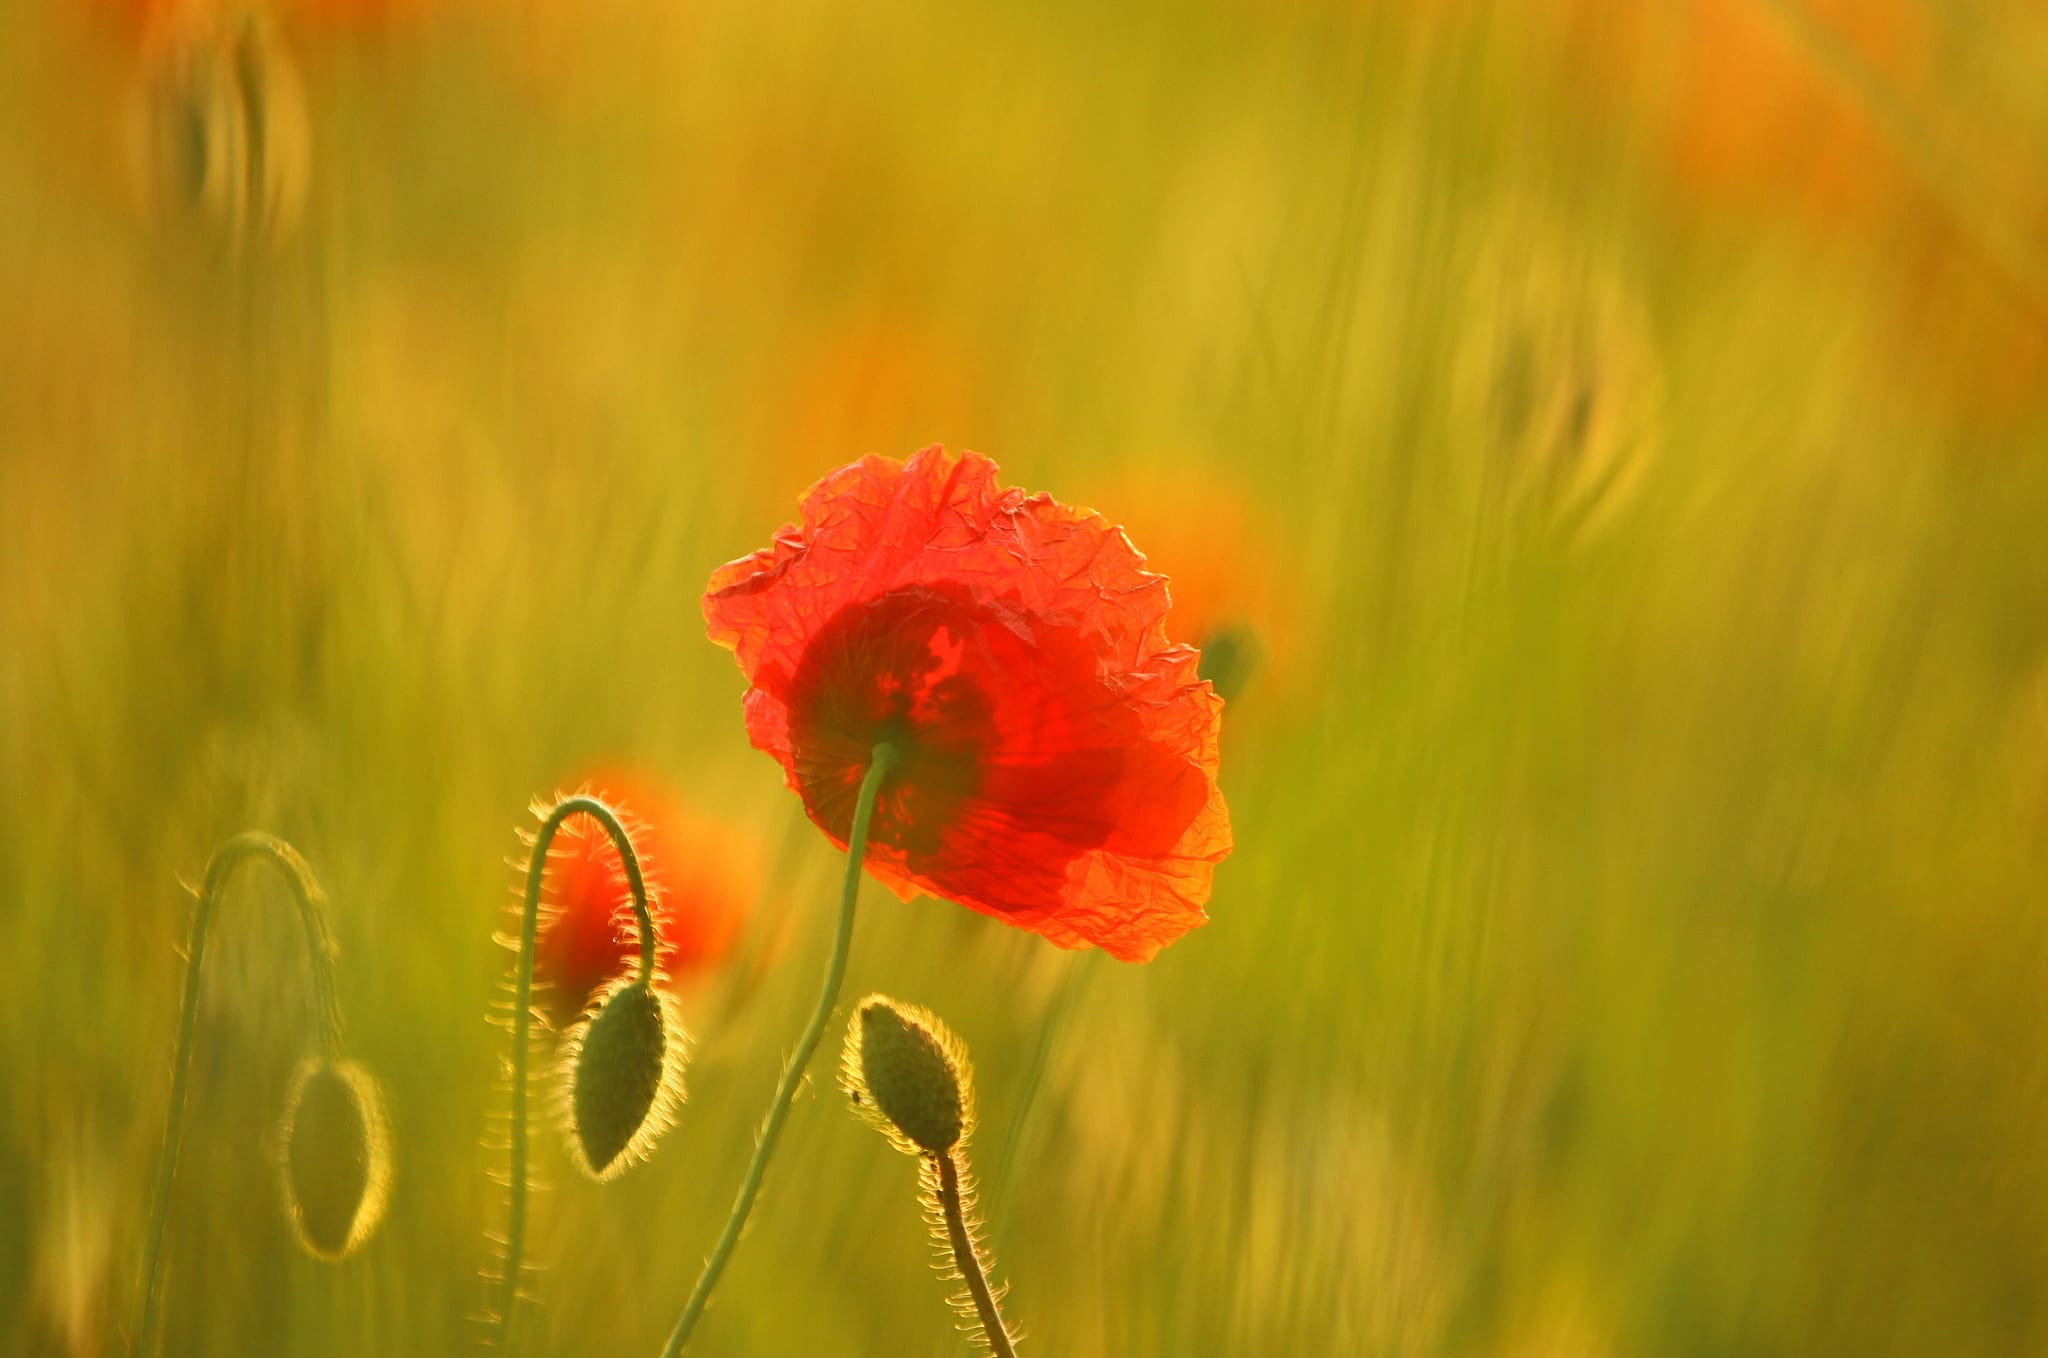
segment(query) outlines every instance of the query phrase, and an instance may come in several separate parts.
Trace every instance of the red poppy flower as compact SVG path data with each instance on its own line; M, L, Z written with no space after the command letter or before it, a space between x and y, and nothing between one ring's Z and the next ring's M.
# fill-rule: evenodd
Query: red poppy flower
M583 784L616 810L632 839L650 897L650 909L659 937L657 965L671 987L707 973L731 951L755 892L744 854L734 853L731 829L702 822L643 780L609 774ZM589 816L574 815L562 824L552 841L542 891L550 912L536 941L535 976L547 985L545 1004L558 1029L574 1021L600 987L637 966L637 937L623 865L607 833Z
M770 547L715 571L703 602L712 640L733 650L751 685L743 706L751 742L777 759L812 819L842 848L871 749L886 740L902 752L876 803L865 867L905 899L924 890L1037 933L1063 947L1099 946L1122 960L1144 960L1203 920L1213 868L1232 848L1227 812L1216 779L1221 702L1197 675L1198 653L1166 639L1167 588L1120 531L1094 512L1000 486L991 460L930 447L904 463L873 456L829 474L805 494L803 526L786 525Z

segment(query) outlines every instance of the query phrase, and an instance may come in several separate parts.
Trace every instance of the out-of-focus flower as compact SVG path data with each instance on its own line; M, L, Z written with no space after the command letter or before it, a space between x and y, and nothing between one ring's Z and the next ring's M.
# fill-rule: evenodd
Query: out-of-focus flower
M975 431L981 410L980 387L967 356L970 347L947 339L930 322L897 313L859 314L820 337L795 366L794 375L779 375L777 399L762 404L772 415L763 437L769 464L806 477L814 472L819 454L851 458L879 448L918 446L939 431Z
M2021 295L2031 283L2006 277L1988 231L2018 230L2037 258L2048 258L2048 208L2038 167L2016 169L2013 161L2034 161L1996 121L1956 122L1952 62L1944 62L1937 7L1915 0L1791 0L1789 16L1748 0L1690 0L1669 124L1671 155L1684 189L1714 201L1757 207L1789 206L1816 227L1831 246L1844 231L1858 235L1897 283L1891 339L1878 358L1959 413L1996 419L2039 406L2048 387L2048 335ZM1950 184L1931 179L1928 156L1945 156L1949 141L1969 155L1954 167L1971 182ZM1980 220L1986 214L2019 219L2000 225ZM1998 24L1989 12L1975 22Z
M1134 543L1142 544L1148 569L1167 577L1175 629L1201 652L1200 673L1228 703L1237 700L1252 682L1284 688L1304 657L1297 602L1280 584L1279 534L1250 485L1186 461L1145 474L1121 477L1103 491L1100 502L1116 506L1116 518Z
M367 30L382 28L404 17L436 6L442 0L97 0L94 5L107 27L134 40L147 43L175 29L240 22L260 16L292 28L327 27Z
M225 14L193 6L151 26L143 45L139 93L131 136L138 193L149 215L167 224L191 222L235 248L268 248L287 236L300 217L307 194L311 141L305 97L296 64L271 22L254 11Z
M650 896L650 909L659 937L656 962L665 984L676 988L712 973L732 950L758 891L758 859L743 833L695 815L647 779L632 774L604 773L589 778L582 787L614 808L631 836ZM631 974L638 959L637 930L621 860L605 831L586 815L564 821L552 842L543 883L546 911L536 944L535 977L544 988L546 1010L558 1030L572 1023L606 983Z
M1653 164L1683 211L1798 226L1832 252L1860 251L1876 275L1894 284L1891 322L1874 361L1918 386L1950 411L1995 422L2039 408L2048 395L2048 337L2043 334L2037 278L2012 278L2002 252L2017 248L2048 259L2048 193L2036 155L2013 131L2024 122L1989 111L1961 112L1953 83L1974 64L1970 54L2036 22L2020 7L1981 6L1969 30L1945 29L1926 0L1789 0L1781 7L1744 0L1687 0L1668 8L1579 1L1532 6L1542 20L1568 27L1572 70L1596 69L1599 78L1579 81L1604 118L1646 128Z
M1662 444L1664 385L1647 318L1633 296L1593 254L1522 209L1503 209L1476 259L1457 326L1452 392L1454 424L1479 476L1478 500L1484 511L1502 513L1515 524L1581 541L1633 500Z
M1978 244L1964 239L1951 218L1925 211L1912 222L1900 251L1896 321L1880 361L1931 391L1957 413L1992 426L2042 410L2048 394L2048 298L2027 295L2037 282L2013 278L2000 262L1987 258ZM2048 260L2048 181L2036 181L2021 244L2039 260Z
M1689 191L1736 201L1786 204L1821 223L1860 220L1894 211L1908 184L1907 170L1871 108L1801 40L1786 19L1751 0L1693 0L1685 6L1668 135L1675 168ZM1893 86L1922 84L1933 52L1929 9L1910 0L1790 0L1805 21Z
M383 28L408 15L430 8L432 0L285 0L284 7L294 15L315 23L368 30Z
M998 485L994 462L931 447L904 463L873 456L829 474L804 496L804 524L784 526L770 547L715 571L703 601L711 639L732 649L750 684L744 711L752 743L778 760L813 821L844 847L859 787L877 744L893 744L901 755L877 800L865 866L905 899L924 890L1071 947L1098 946L1123 960L1144 960L1203 920L1214 866L1232 847L1227 811L1216 781L1221 703L1197 675L1198 653L1166 639L1167 590L1124 536L1099 515Z
M1615 4L1608 0L1531 0L1521 8L1565 44L1567 70L1598 76L1575 80L1575 91L1603 114L1646 128L1649 148L1670 189L1694 204L1733 207L1764 214L1788 213L1834 229L1892 213L1907 185L1903 168L1882 127L1852 89L1816 59L1793 25L1807 23L1892 83L1918 80L1927 65L1930 35L1924 8L1908 0L1788 0L1792 19L1755 0L1684 0L1658 7Z

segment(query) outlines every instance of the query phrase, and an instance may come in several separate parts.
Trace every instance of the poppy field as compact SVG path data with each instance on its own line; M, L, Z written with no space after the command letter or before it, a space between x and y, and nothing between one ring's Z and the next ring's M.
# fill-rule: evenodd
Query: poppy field
M0 23L0 1353L30 1355L890 1355L1529 1358L2040 1354L2048 1337L2048 20L2022 0L1238 0L938 7L528 0L15 0Z

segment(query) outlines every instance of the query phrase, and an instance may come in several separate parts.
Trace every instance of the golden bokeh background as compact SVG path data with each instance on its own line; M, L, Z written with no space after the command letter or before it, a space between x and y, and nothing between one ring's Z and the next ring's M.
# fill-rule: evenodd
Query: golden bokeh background
M395 1171L382 1230L339 1266L296 1250L271 1165L286 1088L311 1031L299 937L275 882L239 884L213 937L164 1285L169 1354L443 1355L472 1346L502 1216L500 947L529 799L625 767L727 827L728 876L761 884L739 954L691 990L690 1100L648 1163L603 1186L575 1178L539 1090L531 1353L656 1353L713 1239L824 954L839 861L743 734L732 658L704 641L697 596L714 565L761 545L825 469L938 441L994 455L1012 483L1102 508L1175 583L1174 634L1231 661L1222 771L1238 835L1204 927L1143 968L1069 953L946 904L866 893L846 999L878 989L934 1010L974 1054L984 1214L1026 1352L1050 1355L2010 1355L2048 1347L2048 13L2024 0L1205 0L926 6L567 0L15 0L0 12L0 1350L41 1356L125 1353L163 1116L193 880L227 834L259 826L299 846L331 893L351 1051L387 1084ZM961 1355L918 1217L912 1168L838 1105L830 1037L751 1227L691 1353Z

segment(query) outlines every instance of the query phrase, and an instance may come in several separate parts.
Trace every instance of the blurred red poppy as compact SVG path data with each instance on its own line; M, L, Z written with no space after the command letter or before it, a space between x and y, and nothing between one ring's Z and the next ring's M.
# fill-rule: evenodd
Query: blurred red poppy
M1197 675L1198 652L1166 639L1167 587L1121 533L1098 514L997 485L996 464L973 452L956 457L932 446L903 463L872 456L831 473L805 494L803 526L786 525L770 547L715 571L703 602L712 640L733 650L751 685L743 709L752 743L778 760L813 821L844 847L858 789L876 743L895 744L901 759L878 797L865 866L903 899L925 890L1070 947L1098 946L1122 960L1145 960L1203 920L1214 867L1232 848L1227 812L1216 779L1221 702Z
M731 830L702 821L642 778L609 774L588 779L582 787L614 807L632 838L650 896L650 909L660 939L656 963L671 988L707 973L731 952L755 893L746 854L735 852ZM557 1029L571 1024L603 985L637 966L637 933L621 859L605 831L587 815L565 820L553 840L543 881L544 902L551 908L536 943L535 978L546 985L544 1004Z
M1958 73L1994 70L1988 52L2024 48L2038 5L1998 0L1972 6L1969 24L1948 23L1942 7L1923 0L1685 0L1669 6L1618 5L1604 0L1538 0L1531 12L1566 31L1572 89L1607 125L1646 129L1655 164L1687 216L1705 211L1768 222L1784 216L1808 230L1833 258L1860 248L1876 267L1872 275L1893 285L1891 339L1873 353L1885 384L1904 376L1952 412L1992 426L2038 413L2048 395L2048 345L2025 286L1982 225L1984 212L2006 218L2016 241L2037 251L2048 241L2048 193L2035 150L2012 134L2024 120L1991 115L1987 93L1959 87ZM1913 138L1965 152L1946 168L1982 202L1963 201L1916 162Z
M1101 503L1113 504L1123 530L1144 547L1146 560L1168 578L1175 629L1202 652L1202 673L1233 708L1253 690L1264 694L1259 706L1272 713L1275 699L1292 694L1305 672L1314 669L1309 632L1301 625L1302 593L1299 580L1282 581L1281 533L1249 479L1231 476L1214 461L1177 454L1114 475L1104 486Z

